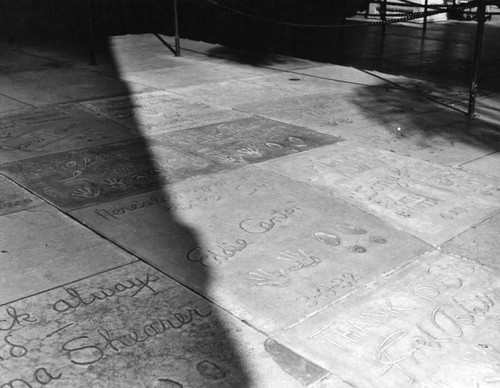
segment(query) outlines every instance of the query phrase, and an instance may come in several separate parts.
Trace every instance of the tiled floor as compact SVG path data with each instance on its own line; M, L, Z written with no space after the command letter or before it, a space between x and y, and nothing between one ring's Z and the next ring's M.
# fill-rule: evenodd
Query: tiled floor
M488 82L482 77L476 118L467 119L467 81L454 77L470 50L472 23L432 24L424 38L416 25L391 26L381 51L379 31L366 30L362 47L353 41L344 58L352 67L274 55L247 62L251 55L235 55L230 48L182 40L182 57L176 58L152 35L114 37L98 54L99 66L89 66L85 50L37 45L0 46L0 361L0 387L111 387L186 388L191 387L486 388L500 386L500 173L500 72L492 49L500 27L489 23L484 61ZM460 58L449 70L446 62Z

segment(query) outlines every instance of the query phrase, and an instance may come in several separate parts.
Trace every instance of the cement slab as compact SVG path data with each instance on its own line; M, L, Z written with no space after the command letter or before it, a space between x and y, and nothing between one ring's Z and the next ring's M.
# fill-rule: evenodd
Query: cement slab
M481 157L490 153L494 150L500 150L500 133L490 125L480 120L470 120L464 115L454 110L442 109L441 110L407 118L403 118L380 125L361 128L354 126L340 128L337 134L347 139L354 140L360 143L368 144L381 149L443 165L453 166L461 164Z
M201 174L229 168L224 164L215 164L206 159L166 146L151 146L141 139L58 153L1 165L0 170L13 179L56 205L66 209L72 209L129 195L154 189L167 182L173 182Z
M407 116L415 115L432 110L436 108L424 101L408 99L408 94L394 90L369 87L365 87L350 92L313 94L275 100L262 103L237 106L236 109L249 113L257 114L281 121L303 126L334 135L344 128L368 126L395 120Z
M15 49L0 46L0 55L2 59L2 63L0 66L0 74L9 74L26 71L35 70L57 69L64 66L62 63L49 59L21 52Z
M300 320L375 278L406 263L429 248L427 244L394 229L378 219L346 203L307 186L272 173L250 166L235 170L169 185L164 193L147 193L73 211L72 215L93 229L148 261L191 288L205 294L245 321L266 332L276 331ZM214 286L209 289L201 286L206 275Z
M334 143L340 141L339 138L300 127L259 117L252 117L243 119L162 134L154 137L155 141L173 148L180 149L193 154L198 155L215 163L238 166L249 163L258 163L266 160L309 150L316 147Z
M0 312L3 336L1 349L2 371L0 383L5 386L37 386L41 385L107 388L116 387L158 388L263 387L270 388L282 386L298 388L303 386L299 381L288 375L266 350L264 336L152 268L142 263L135 263L42 294L1 307Z
M1 175L0 176L0 191L2 194L0 198L0 216L2 215L19 211L41 204L41 200L13 182Z
M310 360L329 370L352 386L361 387L385 387L389 388L416 387L428 388L485 387L499 380L498 365L500 358L498 333L500 290L500 280L495 273L476 264L433 252L421 260L351 296L306 320L276 337L277 342L283 343Z
M0 228L1 232L0 241L0 271L2 275L0 282L0 304L2 304L44 291L136 260L136 258L119 249L48 205L40 205L0 216Z
M340 92L347 91L351 91L365 85L360 84L356 82L344 82L333 79L328 79L325 77L311 76L304 73L304 70L290 72L282 72L270 75L247 78L242 81L268 88L280 89L297 95Z
M226 108L211 106L207 104L170 93L161 91L126 96L82 103L86 108L103 115L137 132L142 136L188 128L245 117L249 115Z
M282 90L282 88L270 87L265 86L238 80L231 80L215 83L196 85L176 89L175 93L213 105L217 105L221 106L230 107L239 105L259 102L292 96L295 95L290 91Z
M38 108L18 113L0 116L0 163L14 161L63 151L125 140L135 137L132 131L109 120L88 112L76 104L65 104L48 108Z
M0 114L16 111L30 109L32 108L32 106L28 104L16 100L3 95L0 95Z
M468 99L470 91L466 84L460 85L455 85L452 83L446 83L434 82L429 80L425 80L398 75L380 72L375 70L367 70L367 73L380 78L386 81L390 84L396 84L412 93L416 93L434 98L436 100L446 104L453 104L462 102Z
M130 82L125 83L119 79L90 71L68 67L64 67L57 69L50 69L42 71L28 71L0 76L0 88L7 96L24 103L35 106L39 106L78 101L101 98L110 96L125 95L150 89L142 85L138 85Z
M500 215L498 214L479 224L474 226L443 245L442 248L443 252L460 256L472 260L476 261L483 265L500 270L500 264L499 260L500 254L500 243L498 237L500 234Z
M300 73L328 80L344 82L350 84L356 84L374 86L386 86L384 82L378 77L371 74L367 71L348 66L332 65L325 65L312 67L298 71ZM337 84L335 84L335 88L338 88Z
M477 172L483 175L500 178L500 151L492 154L485 156L464 164L461 166L465 169L472 172Z
M242 69L237 66L221 65L216 66L208 63L202 63L197 65L186 67L178 67L166 69L140 71L124 74L122 79L132 82L164 90L171 90L177 88L232 79L245 78L261 74L269 71L256 68L250 68Z
M486 177L477 176L458 169L437 165L385 151L370 148L346 141L282 159L261 163L258 167L319 187L364 209L400 228L432 244L439 244L444 242L491 215L498 210L500 201L500 182Z

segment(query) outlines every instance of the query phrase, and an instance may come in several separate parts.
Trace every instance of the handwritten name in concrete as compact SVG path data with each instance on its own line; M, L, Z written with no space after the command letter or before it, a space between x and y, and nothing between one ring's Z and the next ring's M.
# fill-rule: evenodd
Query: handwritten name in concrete
M293 206L285 208L281 210L273 210L269 217L265 217L265 219L248 218L240 222L239 225L240 229L248 233L255 234L263 234L268 232L274 228L278 224L279 224L288 219L296 212L302 209L297 205L293 205Z
M157 291L152 287L151 283L158 281L159 277L155 275L146 274L144 278L137 277L120 282L108 287L103 288L88 295L84 296L74 288L65 288L66 293L71 297L68 299L60 299L53 303L52 309L60 313L76 309L82 306L87 306L99 301L111 298L117 294L129 291L133 291L129 296L134 297L140 292L147 289L155 295Z

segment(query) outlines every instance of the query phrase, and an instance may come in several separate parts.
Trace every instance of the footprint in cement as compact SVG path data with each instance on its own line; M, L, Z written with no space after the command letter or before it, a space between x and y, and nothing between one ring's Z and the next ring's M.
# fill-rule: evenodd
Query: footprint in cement
M205 378L212 380L218 380L222 379L226 377L226 371L221 367L215 363L207 360L199 362L196 366L197 371Z
M157 380L154 386L154 388L183 388L183 385L173 380L165 378L161 378Z
M335 235L322 232L317 232L313 234L317 240L327 245L336 246L340 245L341 241L339 237Z
M358 245L355 245L348 247L348 249L350 252L359 253L365 253L366 251L366 249L362 246Z
M387 240L384 238L380 236L370 236L370 242L376 243L379 244L383 244L387 243Z
M345 234L353 235L357 235L366 234L366 230L356 226L347 224L346 223L342 223L340 224L336 224L334 227L339 231Z

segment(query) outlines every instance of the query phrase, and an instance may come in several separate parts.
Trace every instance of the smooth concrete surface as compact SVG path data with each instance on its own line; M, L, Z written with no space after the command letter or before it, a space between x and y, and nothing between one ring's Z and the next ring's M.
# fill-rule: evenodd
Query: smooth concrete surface
M88 46L74 41L65 45L24 43L1 44L0 86L0 387L235 388L394 388L492 388L500 384L498 326L500 319L499 241L500 179L497 169L500 146L500 75L496 60L498 23L487 23L476 117L466 118L469 79L464 74L470 64L475 23L429 24L425 35L419 25L389 25L384 38L376 28L348 29L331 41L332 64L271 53L265 54L181 39L182 57L174 57L153 34L113 37L96 48L98 66L89 65Z

